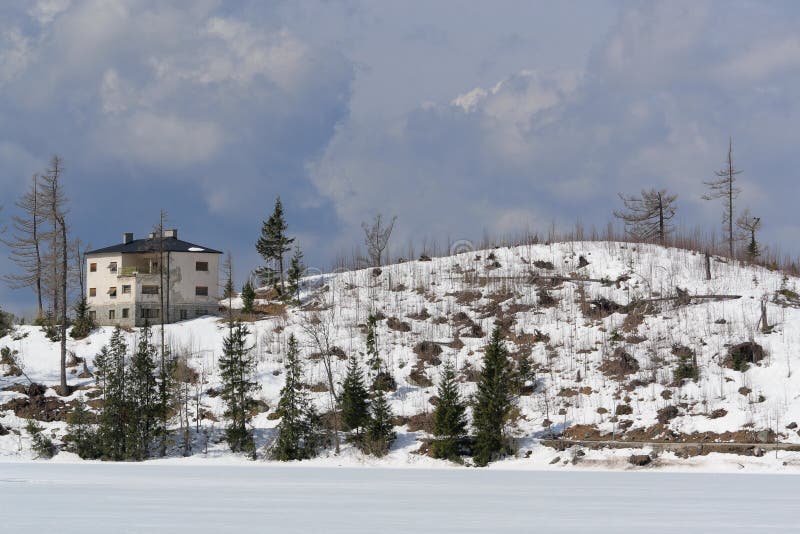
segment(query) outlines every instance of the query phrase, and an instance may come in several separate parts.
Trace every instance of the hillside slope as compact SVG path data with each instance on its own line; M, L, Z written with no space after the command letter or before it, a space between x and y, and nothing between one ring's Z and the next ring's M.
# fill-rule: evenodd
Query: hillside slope
M705 256L677 249L612 242L575 242L502 248L364 270L306 278L302 306L250 324L265 409L254 420L259 447L269 444L277 421L272 417L282 383L282 355L290 332L303 342L308 383L321 410L328 408L324 369L305 330L312 317L330 327L331 340L345 354L366 352L363 326L370 311L380 313L378 349L398 383L390 401L398 419L398 440L387 462L405 465L436 463L414 452L419 448L443 360L453 360L460 371L463 395L474 393L483 347L492 328L500 325L515 359L529 352L535 364L536 378L518 399L519 412L510 431L517 437L521 457L507 464L546 466L560 453L537 442L554 434L581 440L605 439L647 441L774 441L800 444L795 422L800 422L800 382L793 373L800 370L800 304L798 280L773 271L711 258L712 280L705 280ZM199 433L193 431L193 449L215 457L228 456L224 443L219 443L222 409L219 399L208 394L219 384L215 366L227 328L217 318L202 318L167 326L167 338L176 353L185 355L202 377L197 389L201 394ZM58 381L58 346L46 340L37 327L19 327L15 335L0 339L0 345L18 351L25 374L35 381L52 386ZM0 425L13 431L0 437L0 456L30 459L25 432L14 434L25 422L9 408L26 400L24 393L7 389L8 383L27 384L24 376L4 376L0 393ZM111 328L99 328L85 340L68 342L70 352L89 363L112 334ZM91 393L93 378L77 378L83 364L73 367L70 383L84 387L65 401ZM675 372L680 362L698 368L698 380L676 380ZM631 451L589 451L587 461L621 458ZM796 454L783 451L779 466L793 467ZM347 448L342 456L356 462L372 461ZM63 421L44 423L57 436L63 434ZM337 377L344 376L345 358L335 361ZM769 328L759 326L763 301ZM739 345L741 358L730 353ZM133 345L135 332L126 334ZM56 396L51 389L43 397Z

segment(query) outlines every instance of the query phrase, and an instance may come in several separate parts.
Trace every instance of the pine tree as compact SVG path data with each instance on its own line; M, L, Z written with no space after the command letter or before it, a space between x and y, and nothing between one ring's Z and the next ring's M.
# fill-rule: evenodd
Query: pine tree
M255 292L251 282L247 280L242 289L241 296L243 307L242 309L243 313L251 314L253 311L255 296Z
M11 315L5 312L0 308L0 338L1 338L9 334L13 328L13 319Z
M44 427L32 419L29 419L26 425L26 431L30 434L32 441L32 449L37 455L34 459L50 459L56 454L56 448L51 439L44 434Z
M389 452L391 445L396 438L396 434L393 429L393 414L386 397L384 393L375 391L371 404L370 416L365 437L365 449L371 454L378 456L384 456Z
M369 419L369 397L367 389L364 383L364 376L357 359L354 354L350 355L347 371L344 381L342 383L342 390L339 396L339 402L344 430L349 431L355 430L358 437L360 433L361 428L365 427Z
M151 332L149 326L145 325L141 332L137 349L130 361L128 376L126 383L127 391L126 397L129 401L129 418L127 422L126 441L126 457L130 459L141 460L149 458L152 443L157 431L159 414L161 409L159 393L155 375L156 365L157 349L151 342Z
M271 285L281 297L285 293L284 272L284 256L290 249L294 239L286 236L287 225L284 218L283 209L280 197L277 197L273 213L263 224L261 234L256 244L256 249L267 264L257 271L264 285Z
M476 431L474 460L477 465L484 466L500 455L508 452L509 448L503 434L504 426L513 404L510 388L511 384L511 373L508 352L503 343L500 328L495 328L484 353L482 374L477 385L478 390L474 400L473 417L473 425Z
M96 419L93 413L88 410L84 401L80 399L74 408L67 417L67 432L64 439L68 446L68 450L76 454L83 459L94 459L101 456L101 451L98 446L98 434L94 424Z
M75 319L70 334L71 337L77 339L82 339L89 335L89 334L94 327L94 322L91 317L89 311L90 310L86 296L82 295L77 301L74 307L75 315Z
M252 418L253 409L256 404L254 394L261 388L255 378L257 359L247 341L249 333L248 328L239 321L231 325L229 333L223 342L223 355L219 361L220 372L222 383L220 395L226 406L225 415L229 421L226 431L226 439L232 451L249 453L255 457L255 444L249 425Z
M459 459L459 444L465 437L467 433L466 407L460 396L457 382L455 369L452 363L448 361L444 367L437 394L439 400L434 411L434 434L437 440L432 444L433 457L454 460Z
M114 460L124 460L126 456L126 433L129 416L129 410L126 385L127 377L126 360L127 346L123 338L121 329L117 327L112 335L107 349L102 350L95 362L102 366L101 374L105 384L105 391L103 408L99 420L98 439L102 457Z
M377 345L377 317L371 312L367 319L366 326L366 349L368 360L368 364L373 371L377 371L380 367L381 363L378 352Z
M281 391L281 396L278 406L278 413L281 417L281 421L278 427L278 435L272 450L272 458L281 461L286 461L307 459L315 456L320 442L319 417L304 387L302 366L299 357L299 351L296 338L291 334L288 343L288 347L285 363L285 384Z
M294 254L291 259L290 265L287 274L287 278L288 292L286 297L288 301L292 301L299 305L300 303L300 292L301 280L305 271L305 267L303 263L303 255L299 247L296 246Z

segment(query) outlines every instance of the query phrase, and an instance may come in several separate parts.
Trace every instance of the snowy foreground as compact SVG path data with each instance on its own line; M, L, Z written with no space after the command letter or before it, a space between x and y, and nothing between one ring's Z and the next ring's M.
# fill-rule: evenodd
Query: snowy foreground
M777 475L753 475L605 472L534 472L495 470L420 470L256 466L216 466L145 464L76 464L0 463L0 495L2 532L52 532L88 534L98 532L179 532L410 532L632 532L793 532L800 508L796 495L797 477Z

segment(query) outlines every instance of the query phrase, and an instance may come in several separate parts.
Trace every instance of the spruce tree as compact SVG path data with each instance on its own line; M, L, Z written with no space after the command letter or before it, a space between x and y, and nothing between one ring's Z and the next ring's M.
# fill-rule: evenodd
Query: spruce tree
M357 436L360 434L360 430L365 427L369 419L369 398L367 389L364 383L364 376L357 359L355 355L351 353L345 378L342 384L342 390L339 396L339 402L344 430L349 431L355 431Z
M508 352L502 341L502 335L499 328L495 328L484 353L483 368L477 387L473 410L473 425L476 431L474 460L477 465L484 466L497 457L510 451L503 434L505 423L513 404L511 392L511 370Z
M299 247L296 246L294 254L291 259L290 265L287 274L287 278L288 292L286 296L286 301L292 301L299 305L300 303L300 292L301 280L305 271L305 267L303 263L303 255Z
M459 446L467 433L466 407L460 396L457 382L455 369L452 363L448 361L444 367L441 380L438 386L438 402L434 411L434 434L436 438L432 447L433 457L453 460L457 460L459 456Z
M287 225L284 218L283 209L280 197L277 197L272 215L262 225L261 235L256 244L256 249L267 264L257 271L264 285L271 285L281 297L285 292L284 269L284 256L291 248L294 238L290 238L286 235Z
M74 306L75 318L70 334L71 337L77 339L82 339L89 335L91 331L95 326L89 312L90 308L86 297L82 295L77 301Z
M231 325L229 333L223 341L223 354L219 361L219 365L222 384L220 395L226 406L225 415L229 421L226 431L226 439L233 452L244 452L255 456L255 445L249 425L252 418L252 411L256 404L254 394L261 388L254 376L257 364L257 359L247 341L249 331L240 321Z
M377 345L377 318L374 313L370 313L367 319L366 326L366 349L369 367L374 371L377 371L380 367L381 363L378 352Z
M157 350L151 342L151 330L147 324L141 332L137 349L130 361L128 377L126 384L129 409L129 416L126 435L126 458L136 460L142 460L149 457L152 443L157 431L159 414L161 410L159 393L155 375Z
M100 457L102 452L99 447L97 430L95 428L95 424L96 417L92 412L88 410L84 401L80 399L74 408L67 417L67 432L64 439L69 451L73 452L83 459L94 459Z
M299 351L296 338L292 334L289 339L285 363L285 382L278 405L278 413L281 418L281 422L278 426L278 435L272 450L272 458L281 461L286 461L307 459L315 456L320 442L320 426L319 417L304 387L302 366L299 357Z
M247 280L242 289L241 296L243 307L242 309L243 313L251 314L253 312L253 308L255 299L255 292L252 284L250 280Z
M1 338L7 335L12 331L13 327L13 323L11 315L5 312L0 308L0 338Z
M121 329L117 327L111 337L107 350L101 351L105 389L104 403L100 418L100 423L98 431L98 439L102 456L112 460L122 460L126 458L126 432L129 416L129 404L127 395L126 381L127 377L126 360L127 346L123 338Z
M365 449L371 454L378 456L384 456L389 452L391 445L396 438L396 434L393 429L393 414L386 397L383 392L375 392L371 403L370 416L365 437Z

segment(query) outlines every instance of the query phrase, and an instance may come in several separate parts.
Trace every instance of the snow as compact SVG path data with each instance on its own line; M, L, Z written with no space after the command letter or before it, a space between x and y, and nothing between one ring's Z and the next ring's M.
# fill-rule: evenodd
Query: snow
M668 425L680 433L775 429L783 442L800 443L800 434L785 425L800 421L800 381L793 375L800 367L800 307L779 298L776 291L800 292L800 280L767 269L712 259L713 280L705 281L703 256L689 251L612 242L574 242L500 248L383 267L377 278L371 269L313 276L304 280L302 300L316 312L291 307L282 315L249 323L252 344L259 357L258 379L262 387L260 395L271 411L257 415L253 423L260 452L271 442L277 421L267 418L276 405L283 379L283 355L289 334L297 335L305 356L316 351L302 327L314 313L331 326L334 343L348 354L366 352L362 326L371 310L409 323L410 332L392 330L381 320L378 335L379 350L399 384L389 400L395 413L403 417L431 411L435 387L419 387L407 379L418 360L412 349L420 341L450 343L460 331L461 349L442 345L441 361L452 359L460 370L467 364L479 370L485 338L470 338L451 318L462 311L487 334L494 327L497 307L506 311L517 305L513 333L543 332L551 341L532 344L532 357L540 369L534 394L520 398L520 418L512 431L519 441L519 456L499 463L515 469L562 470L621 467L632 450L590 451L573 467L571 454L541 446L539 440L549 433L544 420L550 419L556 432L577 425L592 425L604 432L618 431L613 412L620 403L631 406L632 429L644 429L657 423L657 410L672 405L680 406L680 415ZM666 303L631 333L646 339L640 343L612 341L612 333L623 330L624 313L593 320L581 314L579 289L583 288L587 300L603 297L624 305L635 299L672 295L678 286L693 294L737 294L739 300L703 301L679 307ZM218 318L205 317L166 326L166 336L174 354L187 355L189 363L203 375L203 390L220 385L215 366L227 328ZM725 455L680 459L664 453L654 465L660 469L798 472L799 453L782 452L759 458ZM22 326L15 335L0 339L0 346L17 350L26 374L50 386L58 384L58 345L48 341L38 327ZM399 438L387 459L367 458L347 446L338 458L327 450L313 465L366 465L428 468L445 464L414 453L425 433L396 427ZM231 457L220 437L223 411L219 398L203 395L202 407L220 421L201 420L201 433L193 433L193 451L209 449L200 460L212 462ZM0 460L30 459L29 439L23 429L25 421L8 412L0 412L0 424L13 431L0 439ZM769 356L743 373L722 366L728 345L752 339L763 346ZM701 380L673 386L674 344L687 345L696 351ZM559 302L553 307L540 307L537 286L529 282L530 274L603 278L609 283L562 282L548 292ZM638 360L640 371L621 381L608 377L598 368L620 346ZM112 334L112 328L98 328L86 340L68 340L68 350L90 363ZM324 383L325 375L321 361L305 359L307 383ZM764 334L758 328L761 300L765 295L772 333ZM78 379L79 365L70 377L71 385L93 386L93 379ZM66 425L57 422L43 424L58 440ZM423 372L436 384L440 366L428 365ZM458 298L464 290L481 293L472 304ZM313 394L321 410L328 407L327 392ZM0 389L0 405L21 394ZM24 377L0 377L0 388L8 382L26 383ZM534 260L553 262L555 270L538 269ZM462 395L474 392L475 382L463 381ZM334 361L335 372L341 378L347 362ZM565 389L588 391L569 397L558 395ZM130 347L135 343L137 332L125 333ZM713 419L708 415L722 408L727 414ZM587 258L589 266L578 268L579 256ZM429 319L413 319L424 309ZM494 305L503 293L510 298ZM486 260L491 251L497 260ZM521 348L509 342L511 351Z
M796 478L776 475L739 476L704 474L587 472L537 473L497 470L424 470L278 467L254 463L247 467L146 464L58 464L14 463L3 465L0 480L0 500L3 504L3 532L50 532L90 534L104 532L265 532L391 533L426 532L458 533L479 532L528 532L571 533L641 532L656 533L692 532L789 532L795 529L800 506L795 496Z
M199 247L189 247L188 250L190 252L202 252L206 249Z

